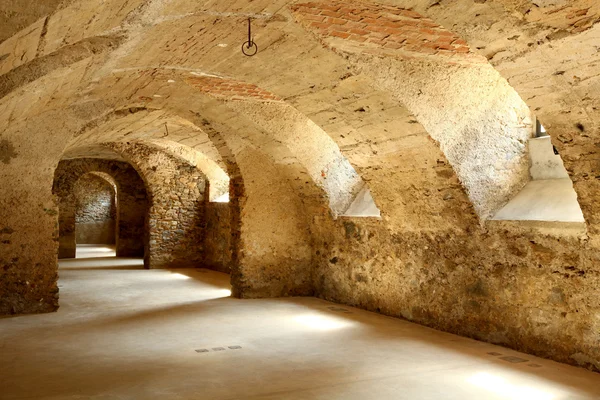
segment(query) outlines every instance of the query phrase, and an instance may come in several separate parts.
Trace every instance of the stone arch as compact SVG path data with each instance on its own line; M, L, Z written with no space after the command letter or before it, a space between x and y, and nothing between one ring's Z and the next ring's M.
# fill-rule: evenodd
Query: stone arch
M543 121L554 146L558 149L572 182L586 222L588 234L591 240L597 243L600 237L600 212L597 195L600 191L600 180L594 178L600 168L597 161L599 151L594 139L600 125L599 91L600 79L594 69L600 61L600 54L597 50L600 26L597 22L600 15L600 7L597 2L582 0L567 0L559 2L547 2L492 0L476 4L471 0L464 0L442 3L431 6L430 2L423 0L412 0L407 6L458 33L474 51L487 59L497 72L505 78L535 114ZM388 0L380 3L391 4Z
M440 147L464 186L479 216L484 220L490 217L515 194L521 190L529 180L527 142L533 130L530 110L507 82L481 57L471 53L465 42L456 35L418 13L401 8L374 3L357 3L348 7L344 2L298 3L292 7L295 17L327 47L347 58L357 73L369 76L375 86L389 92L412 112L416 121L420 122ZM337 25L328 22L327 13L336 14L341 22ZM315 23L314 18L322 18L323 24Z
M218 150L230 176L231 214L232 281L234 295L242 297L255 297L293 295L311 292L310 274L312 253L310 242L310 216L312 212L323 213L323 194L318 188L313 188L310 177L284 146L256 131L253 141L240 137L239 128L222 122L228 118L215 119L213 115L206 115L168 107L167 112L171 115L182 115L196 127L196 131L209 138ZM119 137L118 132L128 133L130 129L119 126L119 118L113 119L107 118L103 124L88 123L89 128L74 140L66 153L73 154L74 149L97 143L110 147L127 157L126 147L139 140L143 141L153 140L153 146L160 142L165 130L139 136L134 133ZM145 111L138 113L120 113L121 119L126 119L131 126L136 126L135 118L149 115ZM278 275L280 285L271 287L261 284L270 276ZM248 209L260 210L262 218L251 216ZM255 166L260 160L264 170L271 171L266 175ZM128 105L120 109L127 110L135 109L134 105ZM263 222L270 218L274 222L269 227ZM310 214L303 208L308 204L312 207ZM268 259L267 254L277 254L273 259ZM188 96L188 104L195 97ZM252 237L252 241L245 241L245 237ZM170 137L177 134L171 129ZM263 232L264 236L251 234ZM270 228L278 225L278 231ZM265 271L270 275L262 275L261 271ZM251 243L254 250L248 251ZM182 90L182 98L187 93Z
M75 258L75 202L73 196L74 186L81 177L87 174L97 172L111 176L116 183L119 208L116 236L116 253L118 257L143 257L147 251L148 243L145 227L148 210L148 202L146 189L142 180L135 170L129 165L120 161L95 159L68 159L60 162L56 169L53 190L53 194L58 198L59 218L59 258Z
M329 135L315 123L288 103L253 84L226 77L201 77L184 74L178 70L152 68L133 73L126 71L115 82L115 77L108 77L103 82L108 85L122 85L126 81L143 79L145 83L145 92L158 91L164 83L176 78L171 85L179 90L167 99L138 96L142 101L133 103L114 98L110 102L122 104L98 118L90 121L76 135L75 144L99 126L125 118L143 116L150 122L162 121L166 124L169 119L178 118L190 121L190 108L202 109L203 118L226 121L235 131L244 130L244 137L259 146L266 142L276 142L294 157L315 184L321 188L329 200L330 210L334 216L343 215L357 197L368 186ZM152 135L145 134L144 139L161 132L151 140L163 139L164 129L156 124ZM125 94L135 88L123 86L122 98L128 98ZM136 138L134 131L129 131L128 138Z

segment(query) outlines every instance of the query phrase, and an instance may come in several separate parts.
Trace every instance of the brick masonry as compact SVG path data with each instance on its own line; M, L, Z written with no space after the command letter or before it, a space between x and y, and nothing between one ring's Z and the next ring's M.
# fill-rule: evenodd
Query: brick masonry
M416 12L402 8L364 3L338 2L334 1L325 3L311 2L296 4L291 8L299 22L322 37L342 39L365 47L366 52L373 48L401 51L421 55L438 55L453 56L467 55L471 52L466 42L455 34L445 29L431 20Z
M186 80L189 85L215 98L233 100L252 100L266 102L278 102L282 101L279 97L272 93L262 89L255 85L232 79L227 79L216 77L191 77Z

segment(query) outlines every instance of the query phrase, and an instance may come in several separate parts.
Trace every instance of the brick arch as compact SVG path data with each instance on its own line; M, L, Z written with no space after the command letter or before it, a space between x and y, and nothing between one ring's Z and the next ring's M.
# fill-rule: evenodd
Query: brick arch
M59 217L59 258L74 258L76 249L75 236L75 211L74 186L82 176L92 173L100 173L109 175L113 178L117 186L118 218L116 236L116 252L118 257L143 257L148 247L148 241L145 232L145 227L148 209L148 201L146 189L143 181L135 169L126 163L115 161L92 159L74 159L61 161L56 169L53 187L53 194L58 197Z

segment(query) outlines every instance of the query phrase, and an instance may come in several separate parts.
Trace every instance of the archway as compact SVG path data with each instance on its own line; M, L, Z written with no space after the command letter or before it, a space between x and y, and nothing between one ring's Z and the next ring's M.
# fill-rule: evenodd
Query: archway
M76 258L77 190L77 183L87 176L93 176L98 177L99 172L103 176L109 176L114 180L118 207L115 217L115 238L116 256L121 257L143 257L147 251L148 245L148 239L145 226L148 212L148 199L144 183L133 167L123 161L91 158L64 160L60 162L55 172L53 192L58 197L59 213L59 258ZM82 212L80 217L86 214Z

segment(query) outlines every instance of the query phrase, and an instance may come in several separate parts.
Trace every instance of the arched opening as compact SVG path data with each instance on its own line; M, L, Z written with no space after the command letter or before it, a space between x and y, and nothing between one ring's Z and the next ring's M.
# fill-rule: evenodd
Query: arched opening
M584 233L586 229L584 216L578 201L578 197L571 179L557 148L553 145L551 136L546 131L540 120L536 118L535 130L528 142L530 163L530 181L500 209L492 219L499 221L522 221L542 227L549 226L566 229L570 226L580 233Z
M75 222L76 258L103 257L116 256L118 201L117 185L108 174L96 173L88 173L80 178L74 186L74 194L76 203Z
M143 258L148 252L149 243L147 231L148 205L148 195L143 181L137 172L130 164L118 159L84 158L62 159L55 171L53 189L58 204L59 242L59 259L65 258L111 256L134 258Z

